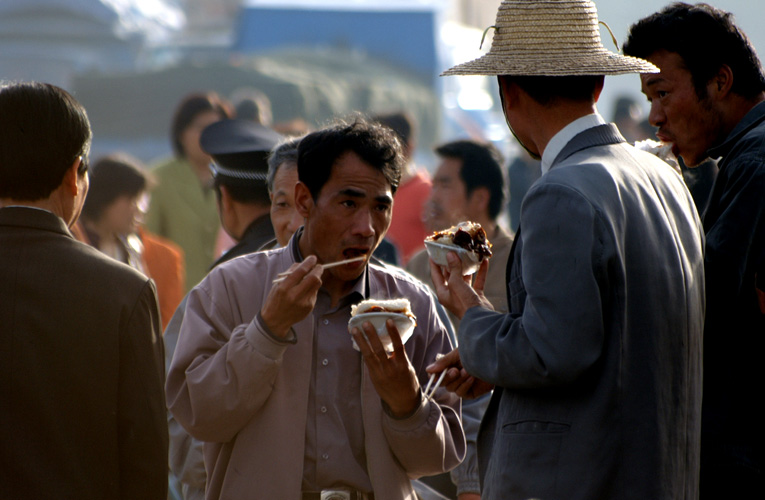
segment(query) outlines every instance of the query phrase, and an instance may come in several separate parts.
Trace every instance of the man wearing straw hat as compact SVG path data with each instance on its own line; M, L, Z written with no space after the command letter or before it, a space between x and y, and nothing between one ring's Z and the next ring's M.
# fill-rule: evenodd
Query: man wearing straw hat
M605 123L595 108L605 75L656 72L657 68L645 61L608 52L601 44L595 4L588 0L504 0L499 8L492 47L487 55L446 71L447 75L497 75L507 122L527 151L542 158L542 177L530 188L522 203L519 232L507 266L509 314L494 312L482 293L490 264L484 263L472 282L463 279L460 260L451 253L448 270L431 263L431 272L440 301L462 320L458 331L459 349L428 368L432 373L447 369L446 387L462 396L474 396L495 387L477 439L483 499L691 499L697 497L701 391L701 348L704 306L702 231L693 201L680 177L658 158L628 145L614 125Z

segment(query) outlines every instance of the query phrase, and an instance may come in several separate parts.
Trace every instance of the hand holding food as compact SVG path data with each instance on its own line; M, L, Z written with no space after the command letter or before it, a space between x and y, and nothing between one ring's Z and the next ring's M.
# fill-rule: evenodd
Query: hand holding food
M358 304L351 306L351 318L348 326L349 332L355 327L362 331L362 324L367 321L373 325L385 349L389 352L393 352L393 344L386 327L386 322L389 318L393 320L403 343L410 337L416 325L416 318L412 312L409 300L405 298L382 300L371 299L363 301ZM359 349L354 340L354 348Z
M463 262L463 275L475 273L484 259L492 255L490 243L484 230L479 223L466 221L441 231L436 231L425 239L425 244L431 259L436 263L442 266L448 266L446 256L449 251L455 251Z

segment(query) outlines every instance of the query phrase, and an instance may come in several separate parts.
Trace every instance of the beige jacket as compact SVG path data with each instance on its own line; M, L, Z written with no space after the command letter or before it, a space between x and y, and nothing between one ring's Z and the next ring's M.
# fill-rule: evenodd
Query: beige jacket
M300 499L304 443L312 351L313 321L311 316L293 326L298 341L294 344L277 343L268 336L256 316L277 274L293 264L292 241L289 247L244 256L218 266L190 295L174 358L168 374L167 389L168 406L178 421L195 437L204 441L208 499ZM464 455L465 441L459 419L459 399L441 388L434 401L424 401L411 417L396 421L386 413L368 375L364 372L362 403L368 469L376 500L415 499L410 478L448 471L457 465ZM424 370L437 354L449 352L451 344L437 315L433 299L423 286L401 271L369 265L370 297L405 296L410 299L418 324L405 349L423 387L429 376Z

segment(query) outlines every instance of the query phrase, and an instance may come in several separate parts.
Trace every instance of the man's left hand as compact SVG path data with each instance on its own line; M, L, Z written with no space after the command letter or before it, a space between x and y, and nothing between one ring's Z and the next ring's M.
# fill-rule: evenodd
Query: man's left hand
M365 321L362 326L366 335L362 334L358 328L354 327L351 333L360 350L374 386L378 394L387 405L394 417L404 417L414 412L420 402L419 383L414 369L409 361L403 346L400 335L393 321L389 319L386 323L386 328L391 338L394 349L392 355L386 351L373 325Z

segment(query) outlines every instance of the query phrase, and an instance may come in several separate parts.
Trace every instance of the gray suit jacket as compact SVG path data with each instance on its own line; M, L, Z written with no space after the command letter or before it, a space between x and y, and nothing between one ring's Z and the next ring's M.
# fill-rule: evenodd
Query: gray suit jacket
M74 239L63 220L49 212L24 207L0 208L0 499L42 499L46 498L166 500L167 496L167 444L159 315L155 287L147 277Z
M691 197L678 174L657 158L628 146L612 124L587 130L573 139L559 155L550 171L532 186L522 204L520 233L510 262L509 315L472 307L464 317L458 334L462 361L470 373L497 386L483 422L478 444L484 499L692 499L697 497L702 333L704 309L703 232Z

